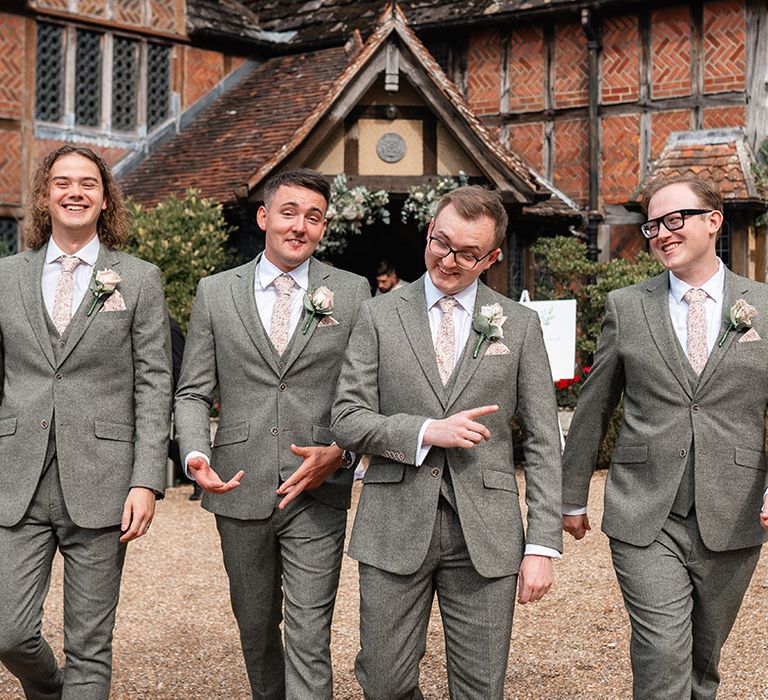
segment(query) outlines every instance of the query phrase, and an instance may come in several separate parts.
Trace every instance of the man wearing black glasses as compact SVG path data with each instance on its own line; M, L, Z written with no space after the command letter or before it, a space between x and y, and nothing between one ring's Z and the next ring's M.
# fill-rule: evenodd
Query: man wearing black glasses
M606 426L623 393L624 421L609 469L602 527L610 539L613 562L632 627L631 656L635 699L715 699L718 687L720 650L730 632L758 559L768 520L760 511L766 504L765 414L768 407L768 290L765 285L731 273L716 256L716 240L723 222L721 193L710 183L691 176L652 183L642 197L649 219L639 228L667 271L646 282L610 293L595 361L581 394L564 452L564 529L580 540L590 528L586 510L590 479Z
M478 277L498 259L508 219L499 195L479 187L461 187L442 198L429 229L425 254L427 274L409 286L377 298L364 306L348 345L333 412L332 429L339 443L371 456L348 553L360 562L361 648L355 668L366 698L419 698L419 663L424 655L428 622L435 592L440 605L445 632L449 690L452 698L503 698L515 596L521 604L538 600L550 589L553 562L561 550L559 431L551 377L538 315L479 283ZM527 534L523 528L514 469L511 420L516 414L524 425L528 514Z

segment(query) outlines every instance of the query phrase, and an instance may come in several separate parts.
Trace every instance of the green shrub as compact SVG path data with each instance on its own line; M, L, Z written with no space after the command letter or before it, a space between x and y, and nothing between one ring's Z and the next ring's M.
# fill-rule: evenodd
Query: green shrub
M172 195L153 208L145 208L132 201L127 202L133 218L131 237L122 248L127 252L157 265L163 272L165 293L170 313L186 332L197 285L200 279L234 266L237 261L236 255L227 246L228 236L234 229L226 225L221 205L201 197L195 189L188 189L182 199Z
M10 243L6 240L4 238L0 238L0 258L11 255L13 254L13 250Z

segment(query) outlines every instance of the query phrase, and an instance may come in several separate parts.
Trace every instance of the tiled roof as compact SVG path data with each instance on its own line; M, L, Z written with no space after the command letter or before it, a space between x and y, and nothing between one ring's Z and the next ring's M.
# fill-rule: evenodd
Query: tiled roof
M189 187L196 187L205 196L224 202L233 201L235 189L244 187L252 173L275 153L297 131L316 104L322 100L347 63L347 55L341 47L302 54L273 58L256 68L236 86L202 111L185 130L163 143L128 174L123 181L126 192L142 203L153 204L173 193L180 193Z
M296 30L269 31L262 28L256 15L242 3L237 0L188 0L187 5L187 25L190 36L200 33L210 36L237 38L264 45L287 44L296 38L297 34Z
M646 183L653 179L689 175L701 176L717 184L722 191L725 201L735 203L760 202L761 198L756 188L752 168L755 159L741 128L672 133L658 159L653 163L649 173L633 196L632 200L637 201Z

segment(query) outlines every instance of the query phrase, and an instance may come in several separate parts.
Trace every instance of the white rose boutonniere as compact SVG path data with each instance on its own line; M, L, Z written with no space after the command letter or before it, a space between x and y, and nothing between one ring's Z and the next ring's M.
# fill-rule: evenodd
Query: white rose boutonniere
M323 286L304 294L303 305L309 314L306 322L303 328L303 334L306 334L313 320L317 317L321 318L326 316L330 316L333 310L334 300L334 292Z
M757 310L743 299L738 299L731 308L727 316L728 324L718 343L718 348L722 345L730 332L736 330L736 331L751 328L753 319L757 314Z
M473 354L473 359L477 358L478 354L483 342L488 339L491 342L503 339L503 326L507 318L503 314L503 308L498 302L491 305L482 306L479 314L476 314L473 320L473 328L479 335Z
M87 311L87 316L91 316L99 300L107 298L116 290L117 286L122 280L120 274L111 269L105 269L96 272L92 278L89 288L93 296L91 303Z

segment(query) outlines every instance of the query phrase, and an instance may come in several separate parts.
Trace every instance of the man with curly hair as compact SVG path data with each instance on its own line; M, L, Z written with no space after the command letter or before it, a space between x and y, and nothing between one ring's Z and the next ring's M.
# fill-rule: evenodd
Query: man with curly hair
M171 397L170 339L160 272L156 267L116 250L128 234L128 218L121 194L104 161L88 148L66 145L47 155L34 175L25 225L25 252L0 260L0 660L20 681L27 698L107 700L111 675L111 642L126 543L147 533L157 497L163 493ZM51 648L41 634L41 618L56 549L64 558L64 669L60 669Z

